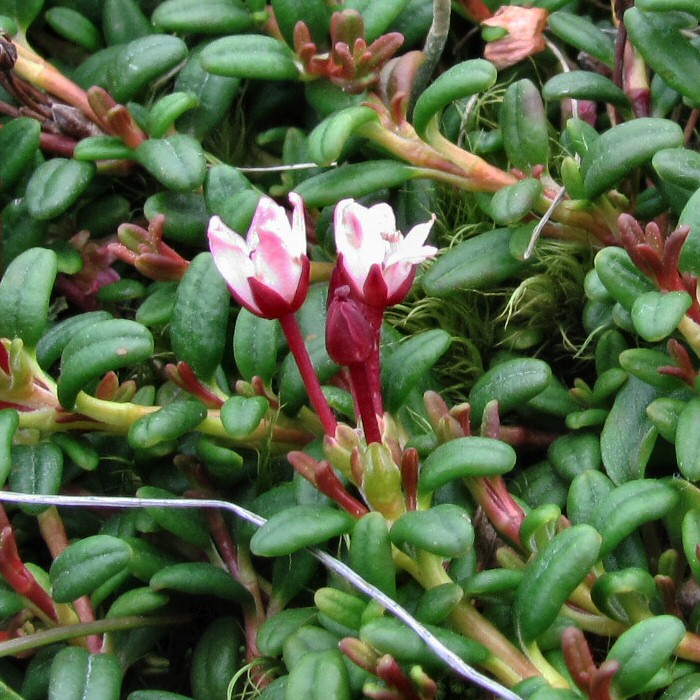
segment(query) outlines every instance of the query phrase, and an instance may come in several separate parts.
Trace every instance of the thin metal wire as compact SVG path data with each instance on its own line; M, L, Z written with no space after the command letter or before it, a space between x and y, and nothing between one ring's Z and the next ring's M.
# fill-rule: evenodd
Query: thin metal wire
M491 692L503 700L522 700L519 696L496 681L482 674L465 662L447 647L403 607L336 558L316 548L309 548L310 552L326 567L346 579L356 588L378 602L415 632L426 644L450 669L463 678ZM234 514L238 517L259 527L267 523L266 519L234 503L216 499L115 497L111 496L77 496L26 494L8 491L0 491L0 501L5 502L68 507L97 507L130 508L158 507L167 508L198 508L226 510Z

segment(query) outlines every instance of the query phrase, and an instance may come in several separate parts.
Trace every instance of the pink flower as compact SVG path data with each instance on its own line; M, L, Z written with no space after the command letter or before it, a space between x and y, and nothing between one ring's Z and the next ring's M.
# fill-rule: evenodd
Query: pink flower
M335 238L340 268L355 297L373 307L385 308L403 300L413 284L417 265L437 253L436 247L424 245L435 218L416 226L405 236L397 230L394 214L389 205L382 203L366 208L349 198L338 203L335 210Z
M208 231L210 247L217 268L226 281L233 296L240 304L256 315L266 318L280 318L293 313L304 303L309 287L310 263L306 253L306 232L301 198L293 193L288 196L294 207L291 226L285 210L268 197L261 197L246 239L231 229L216 215L210 221Z

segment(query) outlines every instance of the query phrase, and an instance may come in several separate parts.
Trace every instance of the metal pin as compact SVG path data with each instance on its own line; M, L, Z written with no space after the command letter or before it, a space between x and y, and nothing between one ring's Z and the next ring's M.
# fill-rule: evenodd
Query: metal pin
M455 673L465 679L492 693L503 700L522 700L519 696L496 681L482 674L464 661L447 647L402 606L356 573L349 567L334 557L316 548L308 549L325 567L346 579L357 589L379 603L414 631L439 658ZM175 499L101 496L77 496L26 494L8 491L0 491L0 501L5 502L68 507L90 507L141 508L147 507L217 509L229 511L238 517L259 527L267 523L266 519L236 504L222 500L182 498Z

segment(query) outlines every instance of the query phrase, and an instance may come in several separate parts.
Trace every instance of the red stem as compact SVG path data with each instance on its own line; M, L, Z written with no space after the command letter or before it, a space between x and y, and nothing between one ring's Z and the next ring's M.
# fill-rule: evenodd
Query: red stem
M367 444L375 442L382 443L382 437L375 409L375 401L373 397L374 391L371 374L367 365L360 363L348 367L355 394L357 404L357 408L360 414Z
M327 401L322 391L318 377L312 363L302 335L300 327L294 314L288 314L279 319L283 330L302 377L311 401L324 427L325 433L334 438L337 428L337 422Z

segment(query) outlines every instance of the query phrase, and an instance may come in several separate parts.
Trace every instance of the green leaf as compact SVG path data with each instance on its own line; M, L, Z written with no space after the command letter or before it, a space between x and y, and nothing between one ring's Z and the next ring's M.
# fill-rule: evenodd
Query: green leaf
M614 105L621 108L630 108L631 104L628 97L612 80L598 73L582 70L576 70L558 74L548 80L543 87L542 94L546 100L558 100L569 98L602 102Z
M357 521L354 527L350 543L350 562L353 569L368 581L390 596L394 597L396 592L396 569L393 562L392 547L386 520L379 512L370 512Z
M341 654L337 649L309 652L296 664L290 670L289 679L286 692L286 696L290 698L305 698L309 700L350 700L351 696L348 673Z
M614 246L608 246L599 251L595 258L595 270L599 279L612 297L626 309L631 311L634 303L638 298L648 292L654 291L655 287L652 281L639 270L625 250Z
M310 32L313 41L320 46L324 45L328 40L330 25L330 17L332 10L324 0L305 0L304 4L293 0L271 0L271 6L280 31L286 42L290 47L294 46L294 31L298 21L303 21Z
M27 185L26 201L29 212L34 218L41 220L53 219L66 212L79 198L91 182L95 171L94 164L59 158L52 158L35 169Z
M57 603L68 603L92 592L115 575L125 569L131 557L131 548L122 539L107 535L93 535L78 540L63 551L54 561L49 572L52 586L52 596Z
M104 0L102 12L102 26L106 41L109 46L122 45L149 35L153 33L153 27L141 8L138 0Z
M106 372L149 360L154 351L154 341L149 331L142 325L126 319L114 319L96 323L72 338L63 351L61 365L61 372L58 382L58 397L64 407L69 410L73 408L78 393L93 380L103 376Z
M462 99L487 90L493 86L497 78L497 71L491 62L481 59L472 59L453 66L447 70L434 80L417 99L413 113L413 125L419 135L424 136L430 122L434 119L439 119L443 110L455 100Z
M317 612L315 608L308 607L306 608L291 608L284 610L269 618L260 626L257 637L258 647L263 654L272 657L281 656L285 640L297 630L307 625L311 625L316 621Z
M243 438L256 430L265 416L269 408L268 400L261 396L253 397L233 396L226 401L221 409L221 421L227 433L235 438Z
M628 381L619 392L605 422L601 435L601 452L606 471L614 483L619 484L643 477L646 465L656 440L657 433L646 413L647 406L659 396L659 391L633 376Z
M407 0L385 0L379 3L366 0L348 0L343 4L344 9L357 9L362 15L365 27L365 36L367 43L371 43L386 31L395 20L400 17L407 4Z
M39 14L44 4L44 0L0 0L0 14L6 15L15 19L20 27L24 32Z
M130 160L135 158L135 154L134 150L125 145L122 139L116 136L94 136L87 137L78 142L74 151L74 158L79 161L117 160L121 159Z
M673 333L685 314L692 305L692 299L688 293L683 291L667 292L652 291L645 294L635 300L631 310L632 320L636 331L647 341L656 342L663 340Z
M506 154L512 166L526 173L530 173L534 166L541 165L547 167L549 158L549 143L548 124L539 89L528 79L522 79L513 83L507 88L501 108L500 122Z
M238 0L167 0L158 5L152 15L152 22L156 28L165 32L175 32L197 34L236 34L244 32L253 27L253 18L243 3Z
M0 162L0 190L6 192L15 184L32 163L40 145L41 135L41 127L37 120L27 117L18 117L4 124L0 132L0 152L4 155Z
M250 594L231 574L219 567L207 562L184 562L162 568L150 579L149 586L154 591L173 590L191 595L202 596L215 596L222 599L246 603L252 602Z
M591 514L591 522L602 535L601 557L607 556L626 538L642 525L665 517L678 502L680 497L677 491L669 484L661 481L649 479L637 479L618 486L599 503Z
M615 126L602 133L591 145L581 164L581 171L584 177L584 186L589 199L593 199L615 186L618 182L632 170L648 162L658 150L682 146L684 133L678 124L670 120L648 117L635 119Z
M613 660L621 663L621 669L614 675L613 688L621 698L627 698L644 691L646 685L671 657L686 632L683 622L677 617L670 615L658 615L637 623L619 637L607 655L606 661Z
M282 43L272 37L255 34L228 36L214 41L201 52L201 61L204 69L216 75L234 78L243 78L267 80L298 80L299 70L295 62L293 52Z
M576 48L593 56L612 68L615 62L614 41L599 28L588 18L581 15L565 11L551 13L548 19L548 28L559 38Z
M527 178L500 190L493 196L491 203L491 215L495 222L502 225L518 222L526 216L536 204L543 191L543 186L540 180L533 178Z
M51 292L57 271L57 257L53 251L43 248L31 248L15 258L5 272L0 283L0 337L11 339L21 338L28 349L33 349L43 335L47 322Z
M119 700L123 672L117 656L110 654L90 654L86 649L75 647L67 647L58 652L52 663L48 693L48 700Z
M448 441L435 449L424 462L420 473L419 492L426 495L455 479L470 477L487 477L505 474L515 466L516 454L511 446L499 440L476 436L469 436Z
M161 192L148 198L144 205L144 213L150 222L158 215L162 213L165 217L164 235L168 239L195 246L202 246L206 244L206 234L209 217L203 194L197 192Z
M525 263L515 258L510 251L510 241L513 231L508 228L500 228L472 237L445 251L432 265L421 278L421 283L430 296L446 297L465 289L482 289L497 285L506 280L525 267Z
M270 382L277 368L277 357L283 341L283 336L280 324L278 320L263 319L242 308L237 316L233 341L233 348L236 365L242 376L249 382L254 376L261 376L266 382Z
M94 311L71 316L59 322L43 334L36 348L36 356L40 366L47 372L61 356L66 345L77 334L98 322L112 319L112 315L105 311Z
M380 160L347 164L311 177L300 183L295 190L304 201L307 207L318 208L334 204L344 198L360 198L374 193L379 189L396 187L413 178L424 176L424 170L390 160Z
M10 489L21 493L51 495L59 493L63 474L63 454L59 447L50 442L41 442L35 445L13 445L11 452L13 465L8 478ZM36 515L46 510L48 506L38 506L22 505L22 510L31 515Z
M153 81L173 69L187 57L188 49L183 40L174 36L159 34L151 36L144 36L128 43L120 52L109 71L109 91L118 102L124 103L132 99Z
M10 474L13 462L12 447L15 434L19 425L19 414L17 410L8 408L0 410L0 487L4 486Z
M164 185L171 190L178 192L185 192L199 188L203 184L206 173L206 160L201 145L190 136L180 134L160 139L153 138L147 140L136 149L135 156L139 163Z
M371 121L378 121L378 114L372 109L362 105L357 105L342 110L330 116L316 126L309 136L308 143L309 157L316 163L323 166L328 166L339 158L352 134L363 125Z
M451 338L447 332L437 329L433 329L410 337L400 343L397 349L392 352L383 364L382 381L384 389L384 396L388 410L395 411L405 402L411 391L436 363L447 350L451 343Z
M129 429L127 437L129 444L136 449L148 449L154 447L160 443L178 439L196 429L207 416L207 408L198 400L187 399L185 400L177 400L141 417L132 423Z
M230 295L225 281L218 271L210 252L202 252L193 259L177 288L171 319L170 336L173 350L177 359L186 362L201 380L209 381L222 360L226 342L230 305Z
M467 552L474 544L474 531L467 512L459 506L444 502L424 511L409 511L396 520L389 533L392 543L405 551L407 545L447 558L459 556Z
M700 479L700 434L697 429L700 418L700 397L693 397L682 409L679 415L675 436L676 452L678 463L678 468L685 478L691 481L696 481Z
M164 593L154 591L147 587L140 587L128 591L122 594L113 602L105 616L106 619L110 619L135 615L146 615L162 608L169 602L169 596Z
M588 525L580 524L564 530L553 538L537 558L529 563L517 591L514 609L517 628L525 642L535 641L555 620L564 604L576 588L585 578L599 557L601 538L597 531Z
M514 358L497 364L481 376L473 386L469 396L473 419L478 425L481 421L486 404L490 401L494 400L498 401L499 411L501 415L520 406L525 402L541 393L549 386L551 379L551 369L544 361L533 358Z
M166 95L159 99L150 109L146 123L146 130L152 138L162 138L173 127L176 120L184 113L199 106L199 100L196 94L189 92L176 91Z
M649 66L669 85L685 97L693 107L700 107L700 85L694 77L700 70L700 52L680 30L667 21L666 17L651 13L642 12L639 8L633 7L624 13L625 26L631 41Z
M58 34L64 38L91 52L99 50L102 46L102 37L100 32L94 24L86 17L73 9L65 7L53 7L45 12L44 17L49 26Z
M240 650L243 641L239 619L232 616L219 616L205 629L196 646L191 660L190 683L193 694L197 700L223 700L228 697L228 686L241 667Z
M287 509L271 517L254 535L251 540L251 549L256 555L269 557L284 556L308 546L318 545L332 538L350 531L355 520L345 512L328 506L308 505L299 505Z

